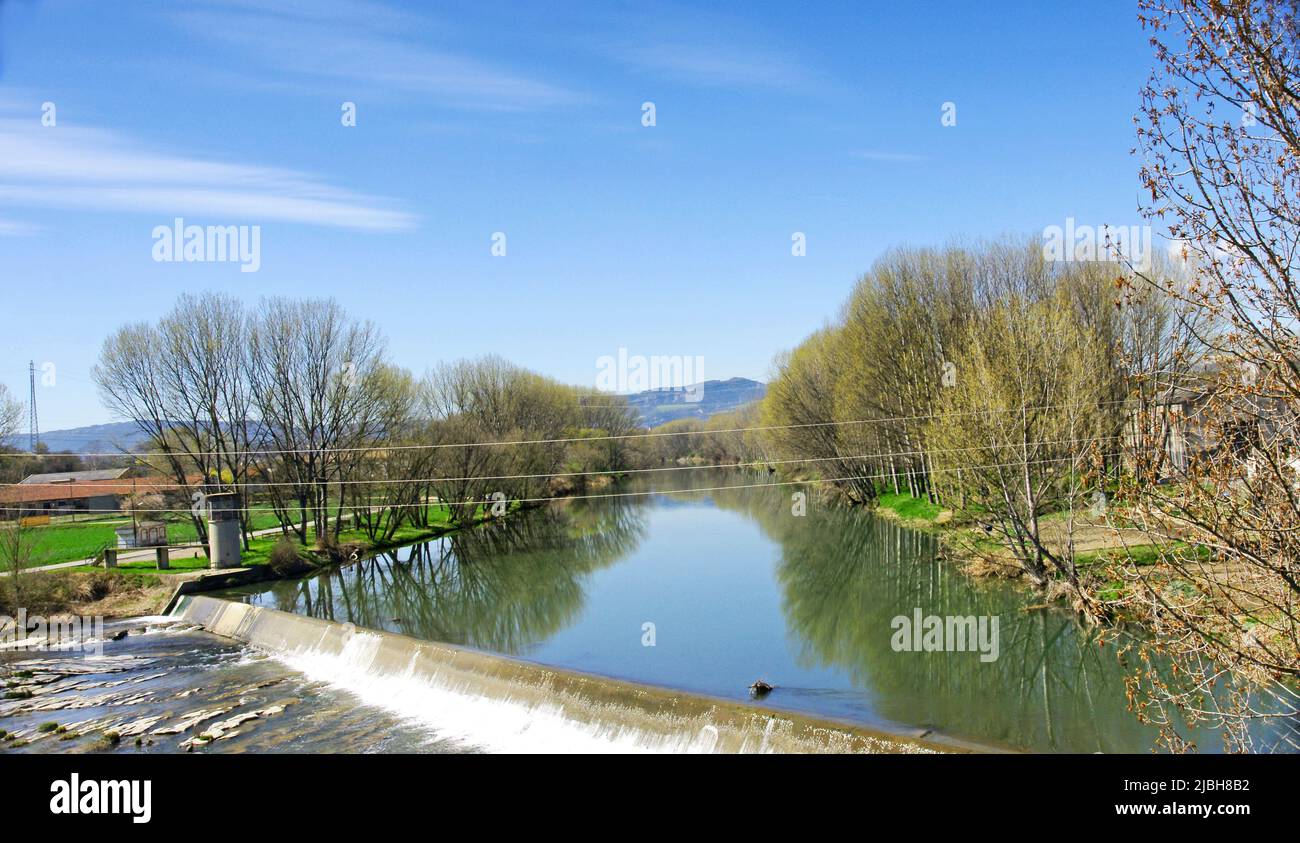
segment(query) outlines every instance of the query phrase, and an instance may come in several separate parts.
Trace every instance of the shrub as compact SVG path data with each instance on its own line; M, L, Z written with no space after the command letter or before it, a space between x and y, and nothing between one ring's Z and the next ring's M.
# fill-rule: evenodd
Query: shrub
M271 552L268 563L273 572L278 576L282 576L298 572L304 569L308 564L300 555L297 544L287 537L279 540Z
M117 571L75 572L50 571L46 572L29 572L20 577L19 592L15 592L11 576L0 578L0 615L16 616L19 607L26 608L29 614L51 615L70 610L78 604L100 600L111 595L157 585L161 581L155 576L127 576Z

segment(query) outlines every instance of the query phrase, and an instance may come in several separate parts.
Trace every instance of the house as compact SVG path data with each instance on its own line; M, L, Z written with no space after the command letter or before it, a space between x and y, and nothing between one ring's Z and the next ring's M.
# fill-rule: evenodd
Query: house
M1136 407L1130 407L1124 435L1124 451L1130 463L1139 454L1143 454L1149 465L1160 466L1160 477L1178 476L1186 471L1190 457L1206 448L1203 413L1210 397L1207 391L1185 388L1168 388L1153 398L1143 413ZM1151 449L1163 450L1163 454L1157 456Z
M20 485L39 485L46 484L92 482L124 479L131 473L132 469L128 468L111 469L37 474L30 475L20 481Z
M0 490L0 510L9 518L43 515L68 514L79 512L110 513L120 511L122 498L125 494L118 485L107 486L101 481L97 482L42 484L21 484Z
M1152 467L1159 466L1159 481L1184 476L1193 460L1199 455L1213 453L1231 453L1240 457L1248 478L1255 474L1258 449L1278 450L1280 461L1300 469L1300 457L1292 456L1293 441L1287 433L1296 427L1296 411L1284 397L1253 392L1254 380L1245 380L1246 389L1224 389L1225 378L1248 377L1237 370L1221 365L1209 365L1185 376L1183 385L1167 387L1152 397L1142 412L1135 403L1129 409L1123 444L1130 467L1139 455Z
M132 495L159 491L167 486L168 480L160 476L141 478L130 477L130 469L103 470L31 475L16 485L0 488L0 518L10 519L46 515L63 515L79 513L108 514L121 512L124 499Z
M143 521L126 524L115 528L117 539L117 547L122 548L128 548L166 546L168 542L167 531L167 526L164 522L156 521Z

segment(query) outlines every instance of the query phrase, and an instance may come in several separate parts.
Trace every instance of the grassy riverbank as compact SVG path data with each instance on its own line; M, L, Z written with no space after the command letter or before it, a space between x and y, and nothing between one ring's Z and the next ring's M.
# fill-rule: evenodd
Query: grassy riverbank
M130 517L113 517L78 523L66 523L28 528L34 537L33 546L26 567L37 567L93 558L105 548L117 546L116 528L131 524ZM197 532L191 519L186 517L167 520L168 543L173 546L192 544L198 541ZM253 531L275 528L279 523L269 505L251 509L250 527Z
M1149 630L1167 630L1170 611L1196 613L1215 640L1242 639L1283 653L1294 647L1293 639L1285 638L1286 620L1276 608L1284 603L1276 582L1250 566L1228 563L1209 546L1180 539L1174 533L1139 526L1124 508L1113 506L1101 515L1089 509L1047 513L1039 517L1040 539L1059 558L1073 552L1078 588L1062 573L1049 567L1046 586L1034 586L1012 549L994 530L983 529L990 519L956 508L951 510L911 496L882 490L874 509L876 515L937 536L941 557L975 580L998 579L1014 583L1024 591L1025 612L1057 605L1114 630L1124 623ZM1276 678L1259 671L1254 677L1265 682Z
M1123 610L1141 587L1128 573L1135 569L1143 570L1148 579L1164 583L1175 591L1187 585L1171 572L1171 560L1210 560L1210 549L1171 539L1154 545L1150 533L1125 525L1122 519L1075 512L1072 524L1066 512L1048 513L1040 518L1040 531L1044 544L1055 553L1066 554L1068 544L1073 544L1074 557L1084 591L1096 604L1107 606L1122 616L1131 614ZM973 577L992 577L1029 582L1010 547L980 527L974 518L906 494L882 494L877 501L875 513L914 529L932 531L939 535L943 555ZM1058 573L1053 576L1062 583L1047 589L1051 600L1069 600L1072 596Z
M119 617L156 614L166 605L179 582L209 569L207 558L196 548L191 555L171 557L168 570L158 570L153 559L124 561L112 570L92 565L75 566L52 571L32 571L21 574L15 583L14 577L0 577L0 614L14 616L20 606L30 614L54 615L65 613ZM281 575L298 577L312 570L374 554L478 526L493 517L484 509L470 523L452 524L446 507L430 506L426 526L403 525L388 540L374 541L361 529L345 529L326 543L317 542L313 533L307 545L292 542L302 563ZM251 539L241 558L243 566L263 566L272 564L272 554L285 537L280 533ZM510 511L519 511L518 503Z
M932 529L951 522L952 512L923 498L917 498L905 493L889 493L880 495L876 503L878 514L901 521L906 525L926 529Z

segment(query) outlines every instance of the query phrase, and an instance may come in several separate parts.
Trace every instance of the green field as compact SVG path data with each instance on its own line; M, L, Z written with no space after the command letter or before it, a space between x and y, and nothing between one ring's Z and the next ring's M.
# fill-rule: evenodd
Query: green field
M33 557L29 567L33 567L90 558L106 547L116 547L115 527L130 523L128 518L115 518L86 523L69 523L30 528L36 535ZM168 521L168 544L175 545L191 544L198 540L193 522L187 518ZM275 528L278 522L269 507L258 507L253 510L252 525L253 530Z
M373 550L402 546L435 537L452 529L446 507L434 505L429 507L429 528L404 526L397 531L391 540L380 547L371 547L371 543L363 530L343 530L339 537L339 544L356 544L368 546ZM272 551L282 537L278 534L251 539L242 555L242 563L249 566L267 564ZM200 550L197 557L172 555L169 561L171 573L181 573L208 568L208 561ZM119 562L117 570L130 575L156 573L155 560L151 559ZM74 573L78 572L87 573L104 570L98 566L86 565L71 567L63 570ZM486 516L480 512L477 521L485 520ZM517 504L511 507L511 512L519 509Z

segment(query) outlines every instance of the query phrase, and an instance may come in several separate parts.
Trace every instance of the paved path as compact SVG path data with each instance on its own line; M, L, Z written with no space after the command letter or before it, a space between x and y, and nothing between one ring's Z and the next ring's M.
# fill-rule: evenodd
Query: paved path
M49 571L78 567L94 564L94 557L83 559L64 562L27 568L23 568L23 573ZM118 563L137 561L148 561L154 559L156 554L154 547L134 550L124 550L118 552ZM170 545L169 550L174 558L178 551L192 550L202 553L203 544L198 543L193 543L182 545ZM253 531L252 536L257 537L279 533L281 529L279 526ZM9 576L10 571L0 571L0 577Z

